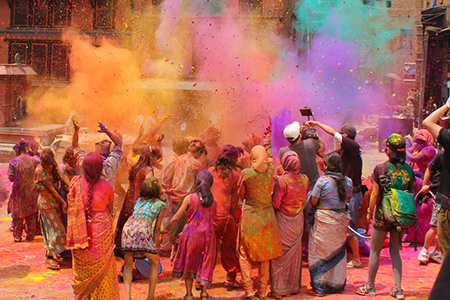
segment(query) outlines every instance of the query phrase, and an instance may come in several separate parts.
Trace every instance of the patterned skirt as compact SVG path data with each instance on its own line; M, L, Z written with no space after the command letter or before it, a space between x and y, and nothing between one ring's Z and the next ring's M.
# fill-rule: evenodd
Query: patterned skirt
M144 257L143 253L158 254L158 250L156 247L152 230L152 219L144 217L139 217L131 216L124 225L122 233L122 238L121 249L123 253L133 252L135 258Z
M44 245L47 251L47 255L50 256L61 253L65 250L66 244L66 231L61 219L61 211L59 207L52 209L41 209L39 213L40 224L44 241Z
M111 219L109 212L98 212L93 214L92 227L93 236L90 247L83 249L72 249L73 259L73 275L72 284L74 291L74 300L80 300L88 299L92 300L97 299L119 300L120 298L116 260L114 254L114 246L113 231Z

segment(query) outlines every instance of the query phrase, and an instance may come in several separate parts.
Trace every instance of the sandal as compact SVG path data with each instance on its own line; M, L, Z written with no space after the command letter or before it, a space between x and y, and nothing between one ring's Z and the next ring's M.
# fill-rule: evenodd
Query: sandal
M356 265L352 262L354 261L349 261L351 262L347 263L347 269L357 269L364 268L364 265L361 263L360 265Z
M256 294L252 292L250 293L246 292L241 296L240 295L239 299L249 299L254 297L255 295Z
M313 290L311 290L310 294L316 297L323 297L326 295L324 294L318 293Z
M236 280L226 280L224 283L225 286L231 288L240 288L242 285Z
M267 296L270 298L275 299L281 299L282 297L281 295L277 295L271 292L269 292Z
M369 296L375 296L376 294L375 288L372 285L372 287L367 283L361 287L357 289L357 293L358 295Z
M259 299L264 299L268 296L260 293L261 292L256 292L258 293L255 293L255 297Z
M193 295L186 295L182 298L185 300L194 300L194 299Z
M200 300L209 300L213 298L206 292L202 292L200 295Z
M58 254L52 256L53 260L57 261L57 262L61 263L63 262L63 258Z
M45 261L48 266L49 269L58 270L60 269L60 264L52 258L46 258L46 261Z
M393 297L397 299L404 299L405 297L402 289L400 288L396 288L394 287L389 293L390 296Z

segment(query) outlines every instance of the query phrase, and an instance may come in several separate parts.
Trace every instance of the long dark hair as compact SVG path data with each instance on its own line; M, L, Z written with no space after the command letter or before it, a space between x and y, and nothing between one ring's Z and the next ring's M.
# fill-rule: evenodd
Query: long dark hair
M151 147L146 147L146 149L141 154L137 163L133 165L129 173L129 181L132 182L134 181L139 170L148 166L153 168L153 164L152 159L154 158L158 159L162 157L161 151L156 147L149 146Z
M198 174L196 182L197 188L196 193L199 197L201 201L201 205L205 207L209 207L213 204L214 198L212 194L210 189L214 181L213 176L209 171L203 170Z
M339 198L341 202L346 200L346 193L344 185L345 176L342 173L343 167L341 158L339 154L335 152L327 153L324 157L324 163L327 167L327 171L333 172L337 174L339 176L333 176L332 178L336 181L338 189Z
M232 145L225 145L222 149L220 154L217 160L214 165L215 166L215 170L216 172L220 170L222 173L221 177L224 178L228 178L228 177L232 172L232 171L236 169L236 163L238 159L239 153L236 147Z
M227 178L236 167L236 163L233 161L225 157L221 154L218 158L214 165L215 166L215 170L216 172L220 170L221 172L221 177L223 178Z
M51 171L52 170L50 175L53 177L53 181L55 182L59 180L58 172L58 165L55 159L55 157L53 151L49 148L44 148L41 153L40 155L41 163L43 167L52 167Z
M100 178L102 174L103 168L103 160L101 155L96 152L92 152L85 156L82 164L83 168L83 175L88 183L88 219L91 219L93 213L92 208L93 190L93 186Z

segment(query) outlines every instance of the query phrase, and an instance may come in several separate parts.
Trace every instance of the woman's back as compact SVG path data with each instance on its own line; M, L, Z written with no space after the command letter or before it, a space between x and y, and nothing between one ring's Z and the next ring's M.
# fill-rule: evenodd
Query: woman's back
M338 186L336 181L333 177L338 173L326 172L325 175L321 176L318 180L312 192L311 196L315 197L319 199L318 208L331 209L344 209L348 199L351 194L352 190L352 183L351 178L345 177L343 182L345 191L346 198L341 201L339 197Z
M243 184L245 187L245 197L246 201L245 203L244 210L252 208L265 207L271 206L271 187L273 179L271 171L269 173L270 167L267 172L259 173L252 169L248 168L243 170L242 175L244 179Z
M210 207L204 207L201 203L200 199L196 193L190 195L190 200L189 207L186 213L188 220L186 226L194 226L195 231L208 231L212 229L214 232L213 224L213 220L216 214L217 210L217 202L215 199Z
M107 211L110 203L114 201L114 189L111 183L105 180L100 179L93 185L92 190L93 194L92 203L92 208L93 212L102 212ZM89 185L85 178L79 177L74 177L79 179L76 180L82 180L83 192L83 202L86 210L88 206L88 189Z
M279 208L284 214L289 215L296 215L302 210L304 201L305 201L309 191L309 180L307 176L302 174L295 174L287 173L277 178L276 181L272 198L274 208Z
M386 177L384 177L389 175L389 180L392 185L391 187L397 189L402 190L406 190L412 192L414 191L415 178L413 169L409 164L405 163L397 163L387 162L376 166L374 173L375 180L378 184L383 185L386 183ZM380 197L383 195L380 193Z
M158 217L159 213L161 209L165 208L165 204L166 203L161 200L157 199L153 199L149 200L144 198L138 198L135 205L133 215L135 217L149 218L154 222Z

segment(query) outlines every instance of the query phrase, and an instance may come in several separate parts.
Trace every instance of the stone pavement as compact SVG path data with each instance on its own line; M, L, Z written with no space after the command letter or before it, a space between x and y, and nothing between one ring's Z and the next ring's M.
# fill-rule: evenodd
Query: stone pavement
M11 221L10 216L6 214L5 199L0 199L0 260L0 299L73 299L73 293L70 283L71 279L71 264L70 259L64 262L61 270L55 271L47 269L44 261L45 253L42 236L37 236L33 242L26 242L14 243L12 234L8 229ZM418 251L414 251L414 247L409 247L408 243L403 243L401 254L403 262L403 281L402 285L407 299L427 299L440 267L436 264L429 264L425 266L420 266L417 261ZM185 294L184 283L171 277L173 265L168 258L162 257L163 271L159 278L156 294L159 299L179 299ZM388 250L386 247L381 254L380 266L376 282L377 299L392 299L388 294L394 283L391 263ZM342 294L328 295L325 299L365 299L355 294L356 289L367 281L367 267L361 269L352 269L347 271L347 285ZM225 279L226 274L219 262L216 267L213 284L209 291L213 299L236 299L243 294L243 289L229 290L225 289L222 283ZM363 151L364 167L363 175L368 176L376 164L383 162L386 157L384 153L379 153L375 147L364 147L367 149ZM308 265L304 262L302 277L303 287L301 293L285 299L309 299L316 298L308 293L311 291ZM148 285L146 280L143 278L133 283L132 295L134 299L145 299L147 295ZM9 182L6 176L7 164L0 164L0 185L3 181L9 189ZM121 296L124 300L124 286L120 283ZM118 272L122 265L122 259L117 259ZM368 257L362 256L362 262L367 266ZM256 280L258 270L254 269L253 274ZM194 296L199 297L199 292L195 292Z

